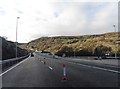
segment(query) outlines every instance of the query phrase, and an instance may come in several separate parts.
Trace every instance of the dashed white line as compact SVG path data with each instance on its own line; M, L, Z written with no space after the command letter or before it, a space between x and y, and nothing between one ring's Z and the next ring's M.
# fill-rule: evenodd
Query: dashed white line
M47 67L52 70L53 70L53 68L49 66Z
M0 77L4 75L5 74L19 65L29 59L30 55L29 57L22 61L17 64L4 72L0 74Z

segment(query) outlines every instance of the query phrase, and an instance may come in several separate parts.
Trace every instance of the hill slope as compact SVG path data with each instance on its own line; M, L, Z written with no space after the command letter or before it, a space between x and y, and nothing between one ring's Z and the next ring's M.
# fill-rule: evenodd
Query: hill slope
M20 46L23 48L28 49L26 50L37 51L45 51L50 52L57 55L62 56L64 54L68 55L69 56L74 56L74 55L78 56L97 55L97 53L96 55L98 48L100 52L100 49L102 49L102 52L98 55L106 55L104 54L109 53L109 55L114 55L114 53L120 54L120 48L119 43L120 45L120 40L118 40L118 38L120 34L116 33L105 33L107 34L92 35L76 36L66 36L50 37L42 37L38 39L32 41L26 44Z
M1 58L3 59L2 60L14 58L16 57L16 46L14 42L8 41L2 37L0 37L0 48L2 55L1 54L2 57L0 57ZM24 49L22 49L18 47L18 57L23 56L27 54L27 51Z

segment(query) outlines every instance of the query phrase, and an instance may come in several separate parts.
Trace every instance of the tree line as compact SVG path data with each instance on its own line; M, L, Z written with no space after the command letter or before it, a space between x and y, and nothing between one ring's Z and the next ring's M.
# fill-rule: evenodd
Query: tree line
M55 55L62 56L99 56L97 57L103 56L101 57L108 56L114 56L115 53L112 52L112 48L111 47L103 46L105 45L100 45L95 47L93 47L95 48L91 51L90 52L88 48L82 48L78 50L74 50L74 48L68 46L64 46L59 49L61 50L57 50L59 51L55 53ZM116 54L120 56L120 52L116 52L118 53Z

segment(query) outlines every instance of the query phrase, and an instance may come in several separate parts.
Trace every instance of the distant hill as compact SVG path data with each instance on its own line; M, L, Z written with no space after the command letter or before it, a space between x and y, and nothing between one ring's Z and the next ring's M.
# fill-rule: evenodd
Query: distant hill
M0 37L0 49L3 49L1 50L2 54L2 60L14 58L16 57L16 46L14 42L8 41L6 39L2 37ZM27 50L23 49L19 47L18 48L18 57L23 56L27 54Z
M120 41L119 39L120 33L116 33L110 32L112 33L99 34L95 35L91 35L75 36L64 36L48 37L42 37L35 40L33 40L30 42L26 44L21 44L20 47L28 50L35 51L45 51L50 52L57 55L62 56L64 54L68 56L91 56L96 55L97 51L102 49L101 54L99 51L98 54L100 55L104 55L108 53L112 56L116 53L118 54L116 55L120 55Z

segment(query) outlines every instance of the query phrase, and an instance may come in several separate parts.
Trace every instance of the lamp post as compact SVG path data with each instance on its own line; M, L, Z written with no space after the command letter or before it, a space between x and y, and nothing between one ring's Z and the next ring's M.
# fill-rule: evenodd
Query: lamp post
M17 57L17 50L18 52L17 48L18 44L17 41L17 37L18 25L18 19L20 19L20 17L17 17L16 26L16 59Z
M116 25L115 24L113 25L114 29L114 30L116 34ZM117 55L115 51L115 60ZM114 42L116 43L116 41ZM115 44L115 45L116 45L117 44Z

